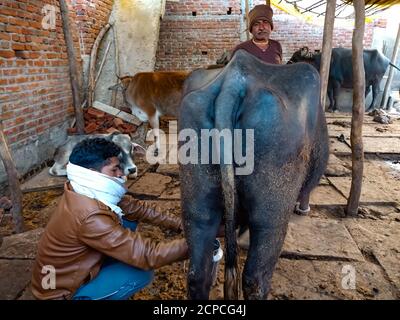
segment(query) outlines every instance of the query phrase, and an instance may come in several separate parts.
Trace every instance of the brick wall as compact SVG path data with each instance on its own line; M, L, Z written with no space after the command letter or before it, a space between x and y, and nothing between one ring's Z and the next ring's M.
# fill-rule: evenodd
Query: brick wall
M30 144L38 144L42 135L48 135L54 128L65 126L65 122L73 116L72 99L67 53L58 1L50 0L2 0L0 4L0 88L1 116L4 126L4 131L9 143L14 151L26 147ZM70 7L70 19L78 64L81 64L81 53L77 25L74 21L81 21L79 25L82 31L84 41L85 53L90 52L94 40L103 24L108 20L107 12L111 12L112 0L70 0L75 5ZM42 10L47 5L54 6L56 13L55 28L43 28L43 20L45 14ZM87 11L87 15L82 21L82 12L77 13L76 9L85 4ZM99 6L105 6L106 9L97 11ZM43 161L47 159L38 159L38 162ZM85 32L91 33L85 37ZM25 159L16 159L17 162Z
M114 0L74 0L73 3L74 3L73 7L76 13L76 22L80 33L81 41L83 40L83 45L81 44L82 54L90 54L91 49L96 38L98 34L101 29L108 21L111 11Z
M160 35L157 55L156 70L189 70L215 63L224 50L231 50L240 40L241 0L220 1L182 0L176 2L167 0L166 13L160 27ZM299 18L293 17L273 7L274 13L274 29L271 38L280 41L282 45L284 62L288 60L294 52L303 46L307 46L311 49L321 49L324 26L308 23ZM340 27L338 21L335 27L333 43L334 47L342 46L351 48L352 34L352 27ZM365 29L364 48L371 47L374 24L367 24ZM255 0L253 4L265 4L263 0Z

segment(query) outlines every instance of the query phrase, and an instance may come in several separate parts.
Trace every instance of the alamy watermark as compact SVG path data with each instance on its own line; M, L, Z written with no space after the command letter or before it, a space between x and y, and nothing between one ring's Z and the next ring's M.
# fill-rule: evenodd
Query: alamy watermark
M200 132L192 129L184 129L177 133L177 121L170 121L168 136L163 130L157 129L151 130L155 138L147 136L147 141L155 142L147 148L146 159L150 164L160 163L161 164L224 164L235 164L235 175L250 175L254 170L254 129L233 129L235 130L224 129L220 131L216 129L201 129ZM177 142L182 142L179 147Z
M41 273L45 275L42 279L41 284L42 288L46 290L52 289L56 289L56 270L54 266L50 265L46 265L42 267Z
M42 22L41 22L43 29L48 30L55 30L56 28L56 8L54 5L46 4L42 9L41 11L44 16L42 19Z
M355 268L351 265L343 265L341 273L345 275L342 278L341 285L343 289L348 290L352 290L356 289L356 272Z

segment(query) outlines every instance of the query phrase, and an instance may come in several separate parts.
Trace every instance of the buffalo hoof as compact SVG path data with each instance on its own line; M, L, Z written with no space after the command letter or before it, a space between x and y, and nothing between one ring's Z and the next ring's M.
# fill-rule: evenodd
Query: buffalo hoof
M295 210L294 208L294 213L299 214L297 215L301 215L303 216L308 215L308 214L311 210L310 206L309 206L305 209L301 209L300 207L300 203L296 203Z
M329 108L328 109L329 114L330 113L334 113L336 110Z

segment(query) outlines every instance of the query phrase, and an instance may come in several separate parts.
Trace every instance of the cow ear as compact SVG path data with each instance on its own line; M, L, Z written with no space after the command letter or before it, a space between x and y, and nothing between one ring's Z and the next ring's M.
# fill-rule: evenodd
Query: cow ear
M132 143L132 154L145 155L146 155L146 149L140 145L133 142Z

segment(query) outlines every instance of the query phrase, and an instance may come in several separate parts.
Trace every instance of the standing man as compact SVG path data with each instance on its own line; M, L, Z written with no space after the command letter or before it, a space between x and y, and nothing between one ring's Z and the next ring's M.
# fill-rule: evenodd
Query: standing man
M264 5L256 5L249 13L249 29L253 37L252 39L241 43L233 49L232 57L236 51L240 49L244 49L258 58L267 63L276 64L282 64L282 49L281 45L278 41L270 39L270 35L274 27L272 18L273 16L273 12L270 6Z

